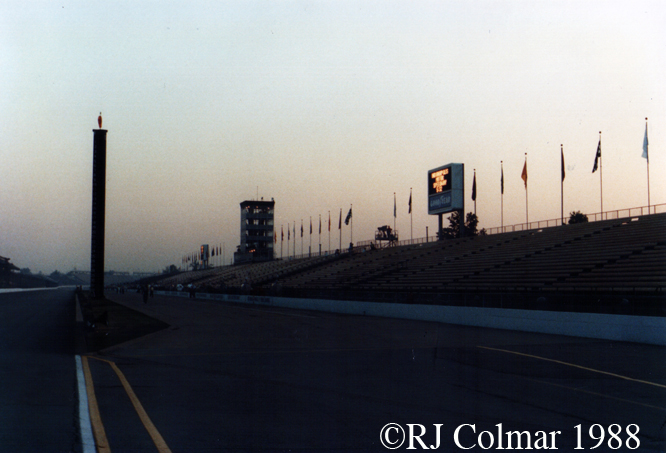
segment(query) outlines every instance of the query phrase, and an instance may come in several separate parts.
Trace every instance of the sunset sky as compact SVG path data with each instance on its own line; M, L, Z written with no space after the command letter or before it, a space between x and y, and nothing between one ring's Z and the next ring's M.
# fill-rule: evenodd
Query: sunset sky
M89 269L93 132L101 111L107 128L106 270L155 271L176 263L203 244L224 245L228 262L239 241L240 201L261 197L276 201L276 230L304 221L307 253L310 216L314 223L313 248L318 248L318 218L332 217L331 245L338 244L337 220L353 206L353 242L370 239L379 225L393 225L394 192L397 200L397 226L402 240L410 238L409 195L413 187L413 237L418 238L436 230L437 216L427 216L427 171L451 162L465 163L466 211L472 211L471 188L474 168L477 176L477 213L482 228L500 226L500 161L504 161L504 225L525 222L525 191L521 173L527 152L529 221L560 218L560 143L565 155L564 212L597 213L600 209L600 172L591 173L601 130L604 211L647 205L647 172L642 147L648 116L651 204L666 204L666 4L662 1L204 1L2 1L0 9L0 254L20 267L45 272ZM349 245L349 227L343 226L343 245ZM321 241L328 249L328 232L324 226Z

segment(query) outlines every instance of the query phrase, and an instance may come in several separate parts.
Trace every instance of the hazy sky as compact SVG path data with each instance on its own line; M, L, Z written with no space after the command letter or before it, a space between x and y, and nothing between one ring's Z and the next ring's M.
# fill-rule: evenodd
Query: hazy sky
M477 172L477 213L484 228L500 226L500 161L505 161L504 225L525 222L525 189L520 175L528 152L530 221L560 218L560 143L565 149L564 211L600 211L600 173L591 173L600 132L602 137L604 211L647 205L646 160L641 158L646 116L649 121L651 204L666 203L666 84L666 4L662 1L225 1L2 1L0 11L0 255L34 271L89 269L93 132L101 110L107 131L106 270L153 271L175 263L202 244L225 244L227 261L239 241L240 201L261 197L276 200L276 229L304 219L306 252L310 215L314 223L313 249L317 249L318 216L333 218L331 245L338 244L337 217L353 204L353 242L370 239L379 225L393 225L393 193L397 198L397 227L403 240L410 237L409 192L413 187L413 237L435 232L438 217L427 215L426 171L451 162L465 163L467 212L473 210L471 191L473 169ZM349 244L349 227L343 227L343 244ZM326 226L321 241L329 247Z

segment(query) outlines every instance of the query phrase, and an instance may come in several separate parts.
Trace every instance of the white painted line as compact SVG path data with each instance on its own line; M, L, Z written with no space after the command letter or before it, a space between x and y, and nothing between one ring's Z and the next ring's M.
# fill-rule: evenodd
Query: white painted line
M96 447L93 434L89 410L86 386L82 365L81 357L77 354L75 358L77 370L78 395L79 403L79 414L80 430L83 453L96 453Z
M68 288L63 286L64 287L52 287L30 288L4 288L0 289L0 293L7 293L20 292L35 291L56 290L66 288Z

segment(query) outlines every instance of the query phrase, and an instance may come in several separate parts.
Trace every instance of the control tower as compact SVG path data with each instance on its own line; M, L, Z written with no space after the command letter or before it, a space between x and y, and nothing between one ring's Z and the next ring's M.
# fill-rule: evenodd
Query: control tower
M244 201L240 203L241 212L240 221L240 244L237 251L234 254L234 263L238 264L250 262L266 261L274 259L274 201L262 201Z

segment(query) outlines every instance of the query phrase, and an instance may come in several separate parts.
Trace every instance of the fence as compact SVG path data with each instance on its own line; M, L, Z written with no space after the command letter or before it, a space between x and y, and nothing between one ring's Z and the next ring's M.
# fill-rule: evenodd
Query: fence
M602 212L600 213L586 214L589 222L627 218L651 214L666 213L666 204L659 204L657 205L645 206ZM526 223L522 223L500 227L487 228L485 231L487 235L506 233L561 226L563 221L559 218L557 219L543 220ZM417 244L437 241L437 235L407 240L403 240L396 243L398 246ZM368 246L374 241L371 240L367 241L360 241L356 244L360 247Z
M666 204L653 205L615 210L598 213L586 214L589 222L627 218L651 214L666 213ZM555 219L543 220L526 223L522 223L489 228L485 230L487 235L506 233L561 226L563 221L559 218ZM321 256L332 255L336 251L316 251L295 255L289 255L288 253L283 257L276 256L276 259L290 260L307 258ZM392 243L397 246L414 245L438 241L436 234L425 237L403 240ZM354 251L360 251L369 249L372 244L377 244L377 240L366 240L357 242L354 247ZM348 253L349 248L344 246L340 253Z

